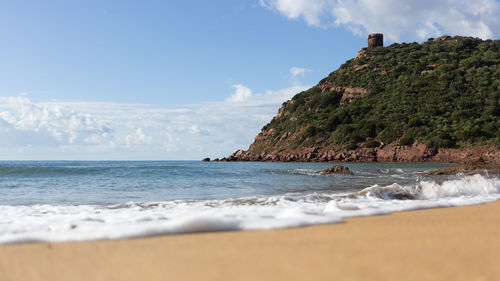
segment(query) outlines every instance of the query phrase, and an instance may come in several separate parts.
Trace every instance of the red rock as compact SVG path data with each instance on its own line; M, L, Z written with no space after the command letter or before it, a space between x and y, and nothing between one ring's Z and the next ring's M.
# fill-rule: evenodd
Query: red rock
M343 174L352 175L353 173L347 167L339 165L335 165L331 167L323 170L320 173L323 175L336 174Z

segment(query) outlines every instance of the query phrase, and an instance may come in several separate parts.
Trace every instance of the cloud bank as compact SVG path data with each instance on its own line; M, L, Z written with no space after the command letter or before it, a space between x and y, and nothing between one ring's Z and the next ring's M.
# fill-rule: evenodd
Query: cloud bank
M299 76L303 76L307 73L312 71L312 70L304 68L297 67L293 66L295 67L291 67L289 71L293 79Z
M308 88L308 86L294 85L282 90L254 93L247 87L241 84L233 85L235 92L224 101L202 103L172 109L143 104L134 104L91 102L65 102L61 101L35 102L24 96L0 97L0 160L33 159L94 159L98 160L129 159L200 159L204 157L225 157L237 149L246 148L260 130L277 112L282 103L297 93Z
M258 0L261 6L277 12L291 20L302 19L309 25L324 28L344 26L358 36L368 33L379 32L384 33L389 40L397 42L404 40L423 40L445 34L471 36L487 39L496 38L500 35L500 2L496 0L479 0L475 1L457 0L445 0L441 1L429 0L409 0L405 1L397 0Z

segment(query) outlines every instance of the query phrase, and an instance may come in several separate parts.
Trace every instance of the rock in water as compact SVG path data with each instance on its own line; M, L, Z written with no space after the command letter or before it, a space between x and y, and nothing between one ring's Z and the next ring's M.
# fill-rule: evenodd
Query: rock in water
M352 175L353 173L347 167L340 165L335 165L331 167L323 170L321 170L321 175L337 174L341 174Z
M210 162L210 158L205 158L201 161L206 162Z
M475 158L459 161L455 163L451 166L447 168L437 170L426 173L423 175L452 175L460 173L465 174L500 174L500 163L486 163L483 158L479 157L480 158Z

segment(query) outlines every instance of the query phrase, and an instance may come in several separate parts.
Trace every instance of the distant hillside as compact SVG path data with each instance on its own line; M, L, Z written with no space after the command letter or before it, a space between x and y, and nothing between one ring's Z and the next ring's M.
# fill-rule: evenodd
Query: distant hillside
M227 160L323 161L448 161L477 154L497 159L500 145L500 40L481 40L476 38L443 36L420 44L412 43L393 44L385 48L362 49L356 58L350 60L310 89L298 94L284 104L275 117L265 126L247 151L237 151Z

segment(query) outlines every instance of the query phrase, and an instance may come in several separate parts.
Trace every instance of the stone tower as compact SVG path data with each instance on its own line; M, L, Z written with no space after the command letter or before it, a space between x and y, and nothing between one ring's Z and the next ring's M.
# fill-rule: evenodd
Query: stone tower
M379 33L368 34L368 48L369 50L373 49L377 47L383 47L383 34Z

